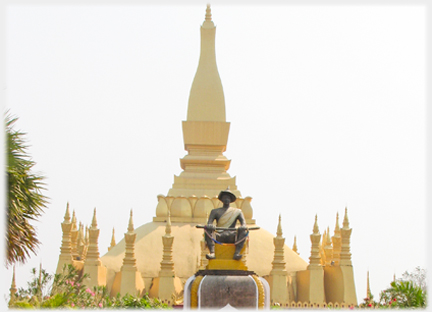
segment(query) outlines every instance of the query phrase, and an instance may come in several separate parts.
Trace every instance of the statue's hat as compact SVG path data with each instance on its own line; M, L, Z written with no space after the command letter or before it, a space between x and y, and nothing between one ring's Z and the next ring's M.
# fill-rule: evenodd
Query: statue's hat
M229 195L231 199L231 202L235 202L236 201L236 197L234 193L233 193L229 190L229 186L227 189L228 190L222 191L220 192L218 196L218 199L221 200L222 195Z

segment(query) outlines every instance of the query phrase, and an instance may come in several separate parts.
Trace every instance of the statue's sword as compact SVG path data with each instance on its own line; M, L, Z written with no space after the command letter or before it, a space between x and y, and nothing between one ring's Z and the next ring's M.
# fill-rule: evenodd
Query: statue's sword
M236 228L230 228L220 227L216 227L215 230L222 230L235 231L238 229ZM251 227L245 228L248 230L257 230L261 228L257 226L255 227ZM196 228L205 228L205 225L196 225Z

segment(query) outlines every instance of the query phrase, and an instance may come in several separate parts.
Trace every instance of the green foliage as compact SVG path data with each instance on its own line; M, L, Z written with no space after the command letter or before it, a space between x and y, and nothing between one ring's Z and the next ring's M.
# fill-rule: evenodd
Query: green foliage
M421 287L417 286L411 281L396 281L391 283L391 287L381 292L380 299L380 305L387 306L403 308L413 307L420 308L426 308L426 292Z
M156 299L149 298L148 293L146 293L143 297L139 298L133 296L128 294L122 297L121 298L119 293L116 298L107 298L105 307L116 308L168 308L166 304L161 303L160 300Z
M88 275L81 275L72 265L64 266L62 273L51 276L41 269L36 277L36 269L31 270L34 276L32 281L28 283L28 289L20 289L13 300L10 301L9 308L87 308L95 309L100 308L169 308L166 304L161 303L158 299L149 298L147 294L140 298L128 294L122 297L118 293L117 297L112 298L105 287L95 287L91 289L84 285ZM52 284L48 283L52 280Z
M399 280L391 282L390 287L382 291L381 292L379 301L374 301L372 294L369 298L365 298L363 303L360 304L359 307L372 308L425 308L427 303L426 280L426 270L417 267L414 272L410 272L406 271Z
M8 209L7 214L8 218L6 238L7 253L6 262L6 267L16 262L24 263L30 255L30 253L36 254L36 249L40 243L37 237L35 227L29 222L36 220L40 217L46 207L47 199L41 192L43 189L43 176L36 174L31 171L35 164L27 153L27 145L24 137L25 133L14 130L13 125L18 120L7 115L5 118L5 124L7 151L7 166L6 171L8 187Z

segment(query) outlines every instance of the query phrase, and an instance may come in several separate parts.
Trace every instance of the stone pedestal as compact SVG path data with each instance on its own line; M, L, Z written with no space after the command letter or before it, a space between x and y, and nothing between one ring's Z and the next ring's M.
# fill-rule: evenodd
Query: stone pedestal
M184 293L184 308L187 309L219 309L228 306L238 309L246 309L269 308L270 302L270 292L268 284L265 280L257 276L253 271L249 271L243 261L232 259L235 249L235 245L231 244L215 245L215 253L216 259L210 260L206 270L200 270L186 282ZM241 253L243 253L245 248L243 248Z

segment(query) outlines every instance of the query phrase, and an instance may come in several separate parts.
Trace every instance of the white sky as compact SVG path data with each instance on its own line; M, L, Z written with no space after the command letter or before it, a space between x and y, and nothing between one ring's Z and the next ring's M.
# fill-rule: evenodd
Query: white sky
M321 233L329 226L333 235L336 212L342 216L346 205L352 229L351 247L358 301L362 301L366 293L366 271L370 270L372 292L378 299L380 291L388 287L394 273L399 277L404 271L426 266L426 12L425 6L353 5L225 5L212 3L212 15L216 26L216 57L225 95L227 118L231 125L226 156L233 161L229 173L237 178L237 185L243 196L253 196L252 207L258 225L275 234L279 212L286 242L291 248L295 234L301 258L308 261L311 246L309 238L316 213ZM112 227L116 228L116 241L122 240L131 207L136 227L152 221L159 193L166 195L173 182L173 176L182 172L178 160L185 155L180 122L186 119L189 92L198 63L200 40L199 29L204 19L205 7L203 3L186 5L114 5L8 6L6 13L6 109L20 118L16 127L28 134L31 155L37 163L36 169L46 176L50 204L37 226L42 245L37 256L33 256L28 263L17 267L17 286L23 288L30 277L30 269L40 264L51 273L56 269L61 241L61 227L67 200L81 222L89 224L95 206L100 229L99 248L103 256L110 242ZM5 273L4 295L8 293L12 269Z

